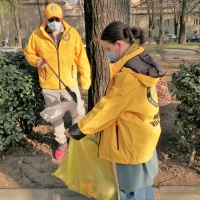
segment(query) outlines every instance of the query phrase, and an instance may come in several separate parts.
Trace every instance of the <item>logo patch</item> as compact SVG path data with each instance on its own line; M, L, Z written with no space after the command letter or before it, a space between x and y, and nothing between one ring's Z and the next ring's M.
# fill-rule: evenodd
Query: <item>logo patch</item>
M57 9L55 6L52 6L51 9L51 11L55 12Z
M71 34L67 33L63 36L63 40L66 41L68 41L70 39L70 35Z
M158 107L157 94L155 86L153 88L149 88L151 87L147 88L147 98L148 100L153 106Z

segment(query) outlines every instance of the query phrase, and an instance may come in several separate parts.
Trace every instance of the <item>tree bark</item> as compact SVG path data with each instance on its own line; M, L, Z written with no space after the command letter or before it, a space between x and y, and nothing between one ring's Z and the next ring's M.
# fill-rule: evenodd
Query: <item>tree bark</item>
M40 20L40 24L42 24L42 17L40 7L39 1L37 0L38 11L39 13Z
M190 149L190 153L189 164L192 164L194 161L196 153L196 143L195 142L197 139L196 134L197 136L197 131L194 131L193 135L192 133L191 136Z
M145 0L144 2L146 6L147 11L149 18L149 44L151 44L152 38L152 31L155 27L154 24L155 26L154 22L155 24L155 7L156 3L155 5L155 0Z
M88 92L88 110L90 111L93 107L100 99L105 93L106 88L109 81L109 66L108 68L109 61L105 52L101 44L100 45L100 40L101 34L103 30L110 22L115 21L121 21L128 24L130 23L129 19L130 19L130 7L129 1L125 0L100 0L96 1L92 0L84 1L85 18L86 36L86 47L87 53L91 67L91 73L92 83L90 88Z
M174 33L176 36L177 38L178 34L178 20L175 15L174 20Z
M187 6L186 1L188 0L183 0L182 3L182 10L180 16L180 23L179 38L178 43L181 44L187 43L186 42L186 4Z
M18 45L18 46L22 46L21 34L20 21L19 13L18 8L16 8L14 14L14 20L17 33Z
M5 36L4 36L3 23L2 22L3 22L2 17L0 17L0 29L1 29L1 33L3 34L1 35L3 40ZM0 43L1 46L1 43ZM0 41L1 42L1 41Z
M151 44L152 40L152 31L154 28L154 16L151 17L153 18L149 17L149 44Z
M163 42L163 0L160 0L160 17L159 32L159 44L161 45Z
M187 43L186 42L186 24L185 15L183 12L180 17L180 23L179 38L178 43L181 44Z

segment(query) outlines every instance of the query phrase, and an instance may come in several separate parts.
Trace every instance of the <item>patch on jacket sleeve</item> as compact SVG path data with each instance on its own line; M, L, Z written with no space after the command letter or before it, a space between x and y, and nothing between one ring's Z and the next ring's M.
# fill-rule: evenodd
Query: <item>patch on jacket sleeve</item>
M147 98L148 100L153 106L158 107L158 103L157 94L155 86L153 87L148 87L147 90Z

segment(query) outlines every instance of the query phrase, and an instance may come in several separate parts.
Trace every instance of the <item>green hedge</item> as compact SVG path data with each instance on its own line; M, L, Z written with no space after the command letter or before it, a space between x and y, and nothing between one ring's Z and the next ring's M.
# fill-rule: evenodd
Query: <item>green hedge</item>
M180 71L173 73L172 78L172 83L175 88L174 93L176 95L176 99L180 101L180 104L176 107L177 113L175 120L175 125L178 129L179 141L185 146L187 146L191 154L190 159L191 163L194 159L195 151L195 147L200 141L200 108L200 63L194 63L189 65L183 64L180 67Z
M0 55L0 151L5 150L9 145L18 141L22 138L23 134L29 134L32 130L33 127L38 125L38 123L41 118L39 114L44 108L44 101L39 84L37 70L36 68L30 66L27 62L22 52L13 53L7 52L1 52Z

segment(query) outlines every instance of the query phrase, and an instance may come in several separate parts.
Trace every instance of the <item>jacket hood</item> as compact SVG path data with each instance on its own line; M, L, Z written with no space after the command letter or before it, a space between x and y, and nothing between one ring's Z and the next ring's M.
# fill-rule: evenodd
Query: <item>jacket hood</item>
M128 61L125 65L126 68L129 68L133 71L137 73L152 77L156 78L163 77L166 73L166 69L159 63L155 60L148 54L146 52L142 52L142 53L134 57Z
M139 48L129 54L126 54L128 55L122 57L120 60L115 63L111 63L109 64L110 72L110 79L111 81L113 77L120 71L121 71L125 64L131 59L136 56L140 54L144 51L144 48L143 47L139 47Z
M157 83L158 79L158 78L163 77L166 73L166 69L159 63L155 60L148 54L145 51L140 54L134 57L127 62L124 67L125 68L131 69L134 74L142 83L148 87L152 87L153 86Z
M166 69L159 63L155 60L148 54L145 52L143 47L139 47L138 49L125 56L115 63L111 63L110 66L110 80L120 71L126 71L130 73L133 73L135 77L136 77L147 87L153 87L157 83L159 78L165 76L166 72Z
M133 73L135 77L137 77L138 80L147 87L151 87L155 86L159 79L159 77L157 78L141 74L137 73L133 71L130 73ZM124 68L124 70L129 70L131 69Z

